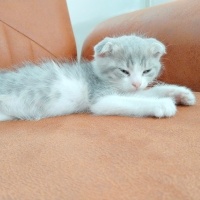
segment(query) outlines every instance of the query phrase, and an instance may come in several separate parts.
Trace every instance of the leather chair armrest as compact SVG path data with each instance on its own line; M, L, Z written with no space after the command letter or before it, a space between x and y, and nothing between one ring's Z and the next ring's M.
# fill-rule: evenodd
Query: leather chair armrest
M82 58L91 60L93 53L93 46L106 36L115 36L127 34L142 34L151 37L155 37L163 42L167 48L167 55L163 57L162 61L165 67L160 79L161 80L168 83L179 84L187 86L191 88L195 91L200 91L200 36L200 1L196 0L191 1L185 0L181 0L157 6L111 18L98 25L86 39L82 51Z

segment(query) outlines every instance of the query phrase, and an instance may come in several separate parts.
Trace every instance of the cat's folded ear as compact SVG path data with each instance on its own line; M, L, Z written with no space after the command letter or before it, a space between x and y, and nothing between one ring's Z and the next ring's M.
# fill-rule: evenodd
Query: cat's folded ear
M114 43L112 38L107 37L104 39L95 46L94 47L94 57L106 57L118 52L119 50L120 52L120 47L116 44Z
M160 59L162 55L163 56L165 53L166 55L166 48L164 44L157 40L153 38L151 38L149 39L150 45L150 54L154 57Z

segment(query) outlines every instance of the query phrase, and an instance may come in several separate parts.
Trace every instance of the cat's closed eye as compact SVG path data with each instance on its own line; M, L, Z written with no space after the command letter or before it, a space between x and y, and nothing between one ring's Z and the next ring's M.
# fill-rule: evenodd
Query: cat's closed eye
M130 75L129 71L122 69L120 69L120 71L128 76L130 76Z
M147 74L152 71L150 70L152 69L147 69L149 70L144 70L143 72L143 76L145 74Z

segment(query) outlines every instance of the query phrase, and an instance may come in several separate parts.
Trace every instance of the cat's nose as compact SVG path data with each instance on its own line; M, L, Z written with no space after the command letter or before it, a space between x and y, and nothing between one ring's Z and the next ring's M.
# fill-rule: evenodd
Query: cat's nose
M137 89L141 86L141 82L136 82L132 83L133 86Z

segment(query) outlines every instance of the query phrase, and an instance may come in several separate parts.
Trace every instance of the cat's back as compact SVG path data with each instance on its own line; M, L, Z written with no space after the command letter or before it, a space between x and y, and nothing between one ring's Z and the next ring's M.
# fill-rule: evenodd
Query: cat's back
M19 67L17 67L11 70L4 71L0 71L0 90L1 94L4 93L10 93L11 91L18 90L18 91L25 90L32 90L36 89L38 90L41 88L47 88L51 87L57 83L58 84L62 84L62 82L66 82L70 79L82 81L81 73L79 65L76 63L69 63L65 62L65 63L58 62L51 60L47 60L49 61L42 62L38 64L29 63L25 63L25 64Z
M64 64L50 60L37 64L31 63L26 63L18 67L18 66L10 70L4 70L0 71L0 79L1 83L9 84L13 83L18 84L24 84L24 86L29 85L34 85L41 84L41 82L51 83L51 82L56 80L60 78L63 74L63 70L62 69ZM73 67L74 64L69 65L71 64L66 63L64 67L69 68L69 72L74 70Z
M0 71L0 77L2 80L5 79L4 81L9 80L7 79L11 80L12 78L16 80L15 81L18 79L23 82L23 81L28 80L39 80L45 78L49 78L50 74L53 77L60 74L60 66L62 65L51 60L47 60L49 61L45 61L38 64L31 63L27 62L20 66L16 66L14 67L10 70L4 70Z

